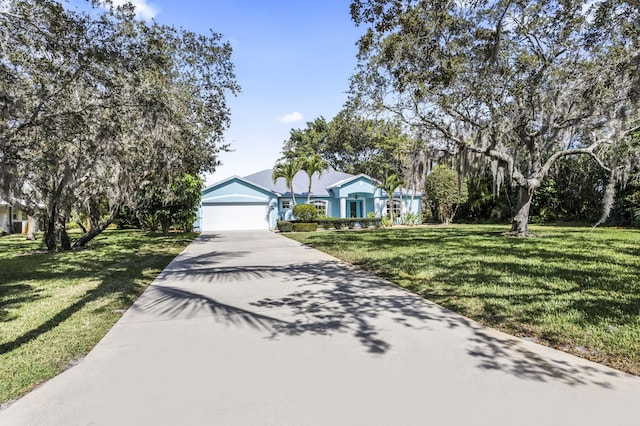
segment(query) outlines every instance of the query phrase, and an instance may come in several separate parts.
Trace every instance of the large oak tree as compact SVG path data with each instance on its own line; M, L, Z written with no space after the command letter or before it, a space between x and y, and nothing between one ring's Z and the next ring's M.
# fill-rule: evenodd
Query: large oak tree
M45 242L49 249L70 248L72 244L65 232L65 223L73 209L83 210L92 220L92 227L72 245L83 246L108 226L123 207L135 204L134 197L146 191L150 196L187 172L194 175L215 169L218 151L226 148L221 137L229 122L226 96L237 92L229 43L222 42L220 34L205 36L170 27L136 20L132 6L72 12L55 0L7 0L0 11L3 32L0 36L0 96L2 100L0 127L0 196L33 213L44 206ZM106 204L108 212L100 217L95 206Z
M640 13L636 2L577 0L482 0L478 1L424 0L354 0L351 6L352 18L358 24L369 28L359 43L359 70L352 80L353 99L359 106L394 114L430 138L431 142L455 152L462 170L488 160L498 182L505 178L520 191L512 223L512 234L528 235L528 217L533 195L555 162L560 158L578 155L589 155L610 173L609 189L626 176L639 149L630 145L629 133L637 126L640 91Z

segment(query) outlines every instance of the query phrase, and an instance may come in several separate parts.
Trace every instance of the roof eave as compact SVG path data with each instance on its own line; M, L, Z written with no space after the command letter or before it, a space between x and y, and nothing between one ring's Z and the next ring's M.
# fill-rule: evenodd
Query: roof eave
M204 192L210 189L224 184L229 182L233 180L239 180L252 186L273 194L277 196L281 196L281 194L271 189L262 186L244 178L236 175L230 177L221 181L215 183L203 189L202 192Z

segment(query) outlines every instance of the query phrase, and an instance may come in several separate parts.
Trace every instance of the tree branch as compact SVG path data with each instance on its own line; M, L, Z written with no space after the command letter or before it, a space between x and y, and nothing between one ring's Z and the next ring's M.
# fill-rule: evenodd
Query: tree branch
M538 174L541 180L547 173L555 161L563 157L574 155L589 155L605 170L609 172L612 170L602 162L603 161L594 153L595 149L599 147L602 143L602 141L597 141L586 148L578 148L560 151L556 153L549 157L543 166L540 170Z

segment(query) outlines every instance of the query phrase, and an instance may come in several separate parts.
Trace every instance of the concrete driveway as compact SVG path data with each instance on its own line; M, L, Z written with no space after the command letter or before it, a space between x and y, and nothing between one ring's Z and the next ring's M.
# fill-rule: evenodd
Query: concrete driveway
M639 421L640 379L587 361L490 330L324 254L270 232L227 232L202 235L173 261L84 360L0 412L0 425L487 425L637 425Z

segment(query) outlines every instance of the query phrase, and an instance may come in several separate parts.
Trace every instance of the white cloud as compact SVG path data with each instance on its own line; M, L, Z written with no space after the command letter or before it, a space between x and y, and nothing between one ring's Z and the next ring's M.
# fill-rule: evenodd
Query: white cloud
M302 113L298 112L292 112L278 118L277 117L277 121L284 123L291 123L300 121L304 120L304 116Z
M146 1L148 0L112 0L113 6L119 6L123 5L127 3L132 3L135 8L137 16L144 19L149 20L153 18L158 14L159 10L151 4Z

